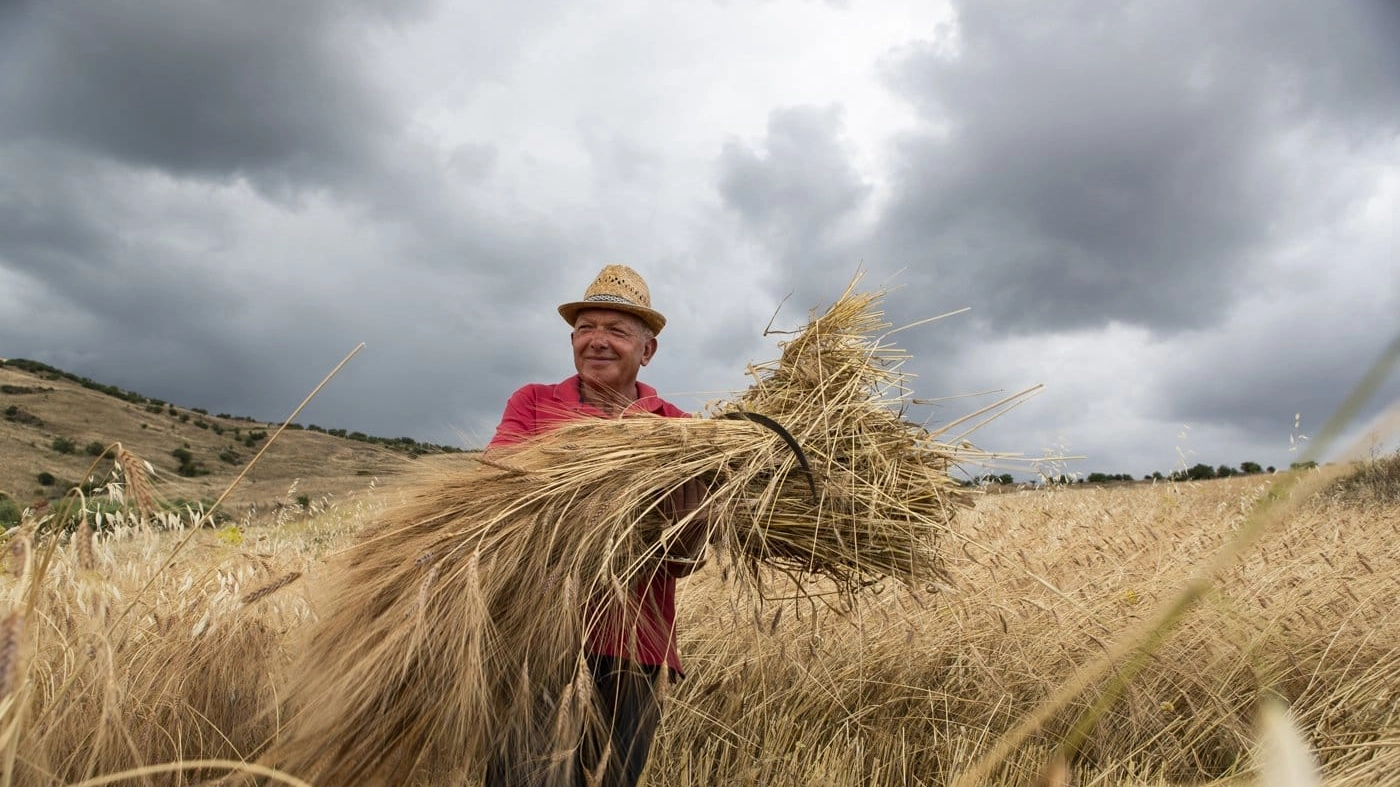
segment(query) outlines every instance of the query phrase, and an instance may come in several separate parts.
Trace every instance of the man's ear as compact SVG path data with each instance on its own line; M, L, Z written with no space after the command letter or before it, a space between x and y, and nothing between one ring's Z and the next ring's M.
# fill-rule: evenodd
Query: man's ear
M646 366L654 355L658 346L657 339L653 336L648 339L644 347L641 362L641 366Z

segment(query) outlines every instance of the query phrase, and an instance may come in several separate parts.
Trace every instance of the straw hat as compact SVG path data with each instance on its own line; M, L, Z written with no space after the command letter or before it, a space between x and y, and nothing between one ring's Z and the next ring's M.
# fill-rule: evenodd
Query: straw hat
M582 300L563 304L558 307L558 312L570 325L574 324L578 312L587 309L606 309L628 313L639 318L649 326L654 333L659 334L666 323L666 318L659 312L651 308L649 290L645 281L635 270L623 265L609 265L604 267L587 289Z

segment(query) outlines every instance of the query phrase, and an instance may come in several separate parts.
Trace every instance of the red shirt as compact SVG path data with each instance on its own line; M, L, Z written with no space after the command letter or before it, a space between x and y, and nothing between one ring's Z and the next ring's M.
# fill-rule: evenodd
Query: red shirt
M675 637L675 578L663 569L639 582L632 589L638 606L636 613L611 605L607 609L595 610L596 620L587 633L585 648L589 653L625 658L647 665L665 665L679 673L681 669ZM537 435L562 422L585 417L607 417L604 412L583 401L579 377L575 375L557 384L529 384L516 391L508 400L502 419L486 450L508 446ZM647 413L667 417L690 417L688 413L660 398L651 386L638 382L637 399L623 413Z

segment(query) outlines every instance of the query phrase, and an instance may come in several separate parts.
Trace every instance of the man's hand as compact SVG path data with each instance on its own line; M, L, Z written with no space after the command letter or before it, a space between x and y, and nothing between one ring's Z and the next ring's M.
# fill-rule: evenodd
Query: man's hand
M666 540L664 559L672 565L671 573L676 576L684 576L703 564L705 547L709 536L709 519L702 509L708 489L699 479L691 479L682 484L661 502L660 511L670 525L674 525L692 514L698 513L678 530L670 534Z

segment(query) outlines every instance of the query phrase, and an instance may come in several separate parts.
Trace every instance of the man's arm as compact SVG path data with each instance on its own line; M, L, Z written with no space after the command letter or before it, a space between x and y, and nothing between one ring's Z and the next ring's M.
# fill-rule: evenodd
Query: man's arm
M670 523L676 523L695 512L693 517L678 531L671 535L664 546L663 560L667 573L674 577L682 577L690 574L705 564L705 549L709 538L710 524L707 513L701 510L707 490L704 484L698 479L691 479L680 486L663 501L661 507L662 513Z

